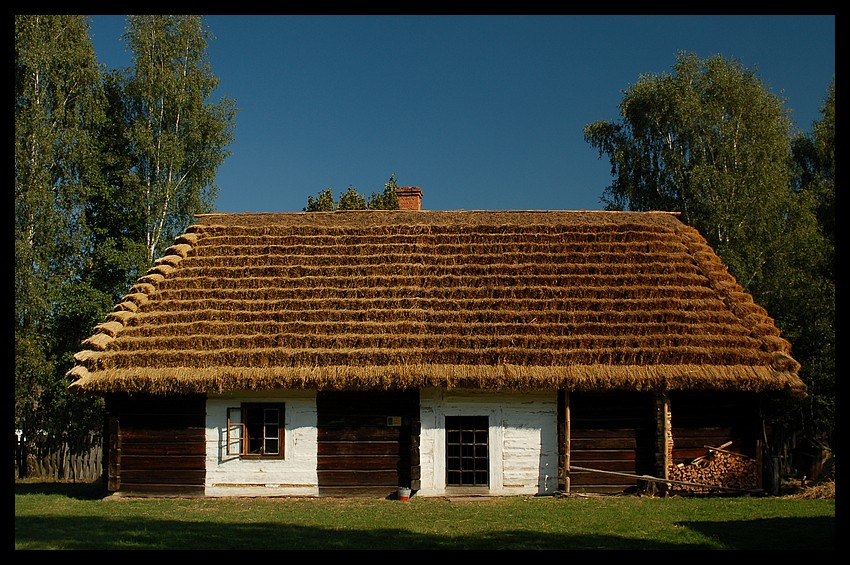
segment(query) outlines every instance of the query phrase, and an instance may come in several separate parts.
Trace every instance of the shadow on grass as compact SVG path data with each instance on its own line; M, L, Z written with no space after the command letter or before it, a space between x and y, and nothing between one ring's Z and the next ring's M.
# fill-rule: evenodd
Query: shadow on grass
M50 495L61 495L72 499L83 500L91 500L103 498L109 494L104 487L102 481L98 480L93 482L15 482L15 495L37 494Z
M98 518L17 517L15 525L15 546L75 550L98 549L106 550L129 549L169 550L174 549L211 550L514 550L616 550L639 549L710 549L703 545L682 546L609 536L563 536L525 531L501 531L460 538L422 534L400 529L367 530L359 529L343 530L272 523L208 523L145 519L140 517L124 520L109 520Z
M406 529L360 529L309 527L291 523L239 521L236 516L227 521L184 521L157 519L136 515L123 519L73 515L65 517L49 516L15 516L15 546L21 548L43 548L77 550L93 549L208 550L270 550L648 550L775 549L835 550L835 517L785 518L712 522L708 521L686 521L675 525L700 534L705 541L690 543L674 543L612 535L578 534L555 534L523 530L483 532L461 538L412 532ZM18 483L15 488L16 494L57 494L80 500L102 499L106 494L100 482L90 483Z
M749 549L766 550L791 548L801 550L835 550L835 517L769 518L745 521L701 522L680 522L681 525L712 539L718 540L730 549Z
M825 543L822 535L813 538L802 533L813 529L834 527L831 520L820 518L767 520L757 524L748 522L708 523L693 522L685 525L713 539L717 543L671 544L647 540L604 535L557 535L525 531L494 531L461 538L420 534L401 529L365 530L343 530L272 523L211 523L148 519L137 516L127 520L109 520L101 518L17 517L15 523L15 546L74 550L97 549L140 549L161 550L182 549L205 550L520 550L695 550L728 549L834 549L834 535L831 543ZM795 536L795 527L801 533Z

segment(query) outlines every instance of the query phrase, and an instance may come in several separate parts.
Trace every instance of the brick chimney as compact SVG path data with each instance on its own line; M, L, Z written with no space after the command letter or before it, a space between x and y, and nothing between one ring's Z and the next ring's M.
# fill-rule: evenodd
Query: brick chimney
M397 187L396 191L398 198L399 210L421 210L422 189L418 187L406 186L404 187Z

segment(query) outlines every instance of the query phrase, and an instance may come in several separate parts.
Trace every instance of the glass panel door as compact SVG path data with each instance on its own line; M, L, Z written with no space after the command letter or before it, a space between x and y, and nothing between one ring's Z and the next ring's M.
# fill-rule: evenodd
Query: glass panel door
M489 450L488 446L489 428L489 420L487 416L447 416L445 420L446 432L446 454L447 486L489 486Z

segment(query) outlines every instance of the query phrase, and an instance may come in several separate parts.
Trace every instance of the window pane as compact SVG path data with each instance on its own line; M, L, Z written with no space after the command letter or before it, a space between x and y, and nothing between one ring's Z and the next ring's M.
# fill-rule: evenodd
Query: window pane
M249 437L248 448L248 452L254 454L260 454L262 449L262 439L257 437Z
M265 441L265 454L272 455L279 454L279 441L276 439L270 439Z

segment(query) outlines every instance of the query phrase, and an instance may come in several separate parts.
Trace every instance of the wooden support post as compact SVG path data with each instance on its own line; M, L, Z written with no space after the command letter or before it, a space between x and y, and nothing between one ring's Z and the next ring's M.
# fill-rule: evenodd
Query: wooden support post
M120 426L119 421L116 417L109 420L108 437L108 483L107 487L109 492L117 492L120 488L121 447Z
M657 471L659 476L665 479L669 478L669 468L672 463L672 451L673 447L672 442L671 415L670 408L669 397L666 391L660 391L656 393L656 435L657 441L656 450ZM667 492L666 484L663 483L657 486L662 493Z
M565 492L569 495L571 484L570 472L571 458L571 434L570 411L570 395L568 391L564 391L565 401L565 414L564 418L565 428L565 450L566 488Z
M420 418L414 418L411 423L411 447L410 451L411 465L411 484L410 486L413 491L417 491L421 489L421 472L420 449L421 423Z
M570 396L568 391L559 389L557 399L557 423L558 445L558 490L568 495L570 491L570 409L569 405L570 401Z

